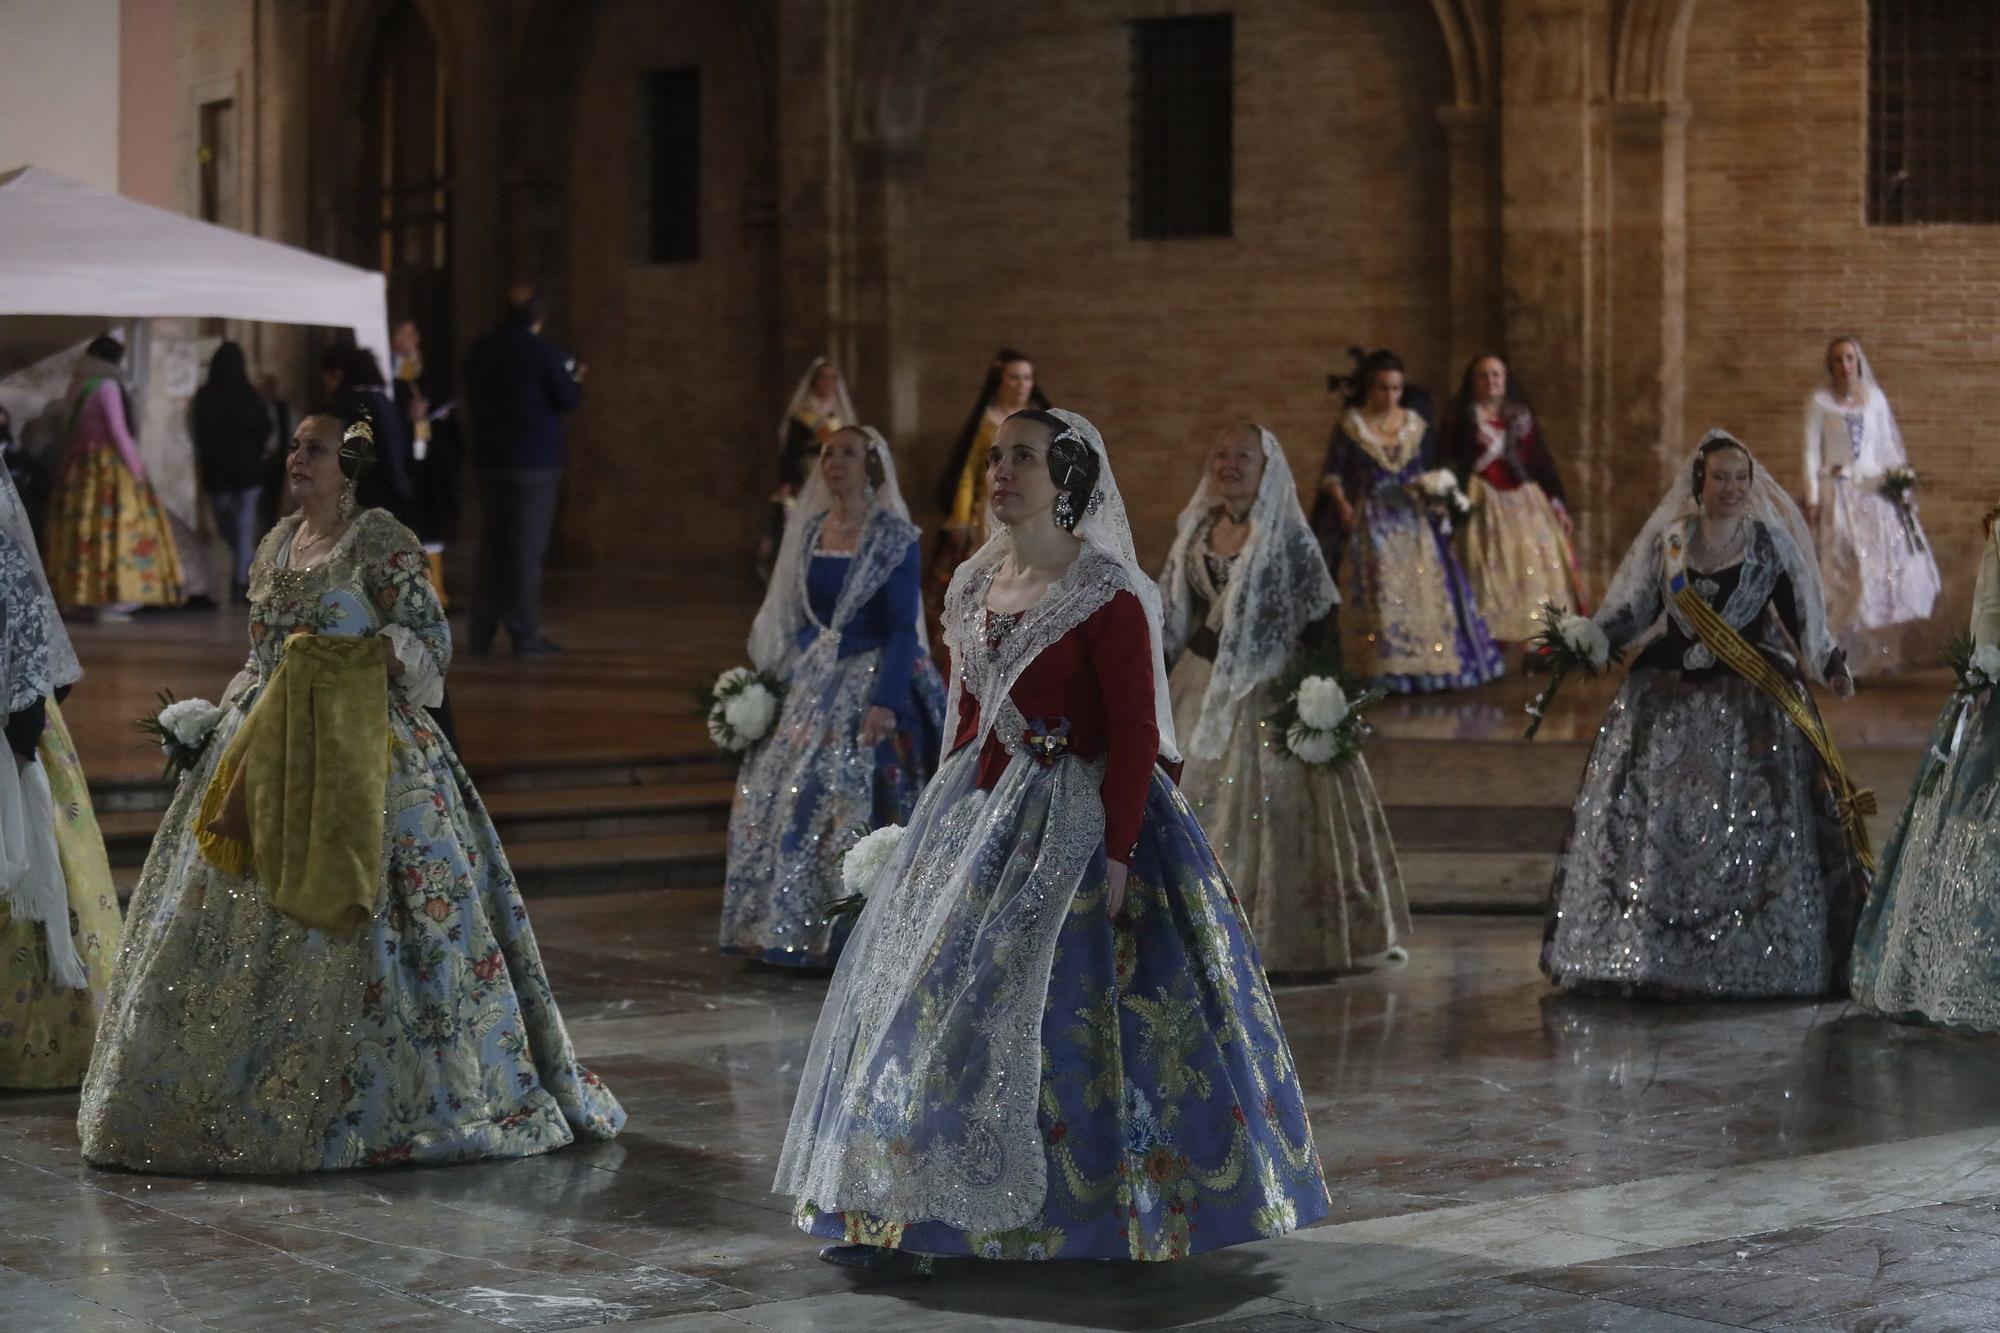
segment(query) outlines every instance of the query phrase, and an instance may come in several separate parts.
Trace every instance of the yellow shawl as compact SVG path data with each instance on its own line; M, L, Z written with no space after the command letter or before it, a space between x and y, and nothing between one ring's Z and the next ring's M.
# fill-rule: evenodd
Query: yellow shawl
M201 853L223 873L240 876L253 865L276 909L324 931L350 929L372 918L381 892L389 731L387 671L379 638L298 634L287 641L281 664L220 759L196 820Z

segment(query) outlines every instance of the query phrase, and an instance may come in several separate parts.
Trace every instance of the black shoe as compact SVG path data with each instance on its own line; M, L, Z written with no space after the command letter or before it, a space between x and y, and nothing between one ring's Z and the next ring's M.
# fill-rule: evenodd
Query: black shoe
M829 1245L820 1251L818 1257L828 1264L868 1273L906 1272L918 1275L929 1275L932 1270L932 1256L913 1254L884 1247L862 1244Z
M515 642L513 651L516 657L543 656L560 653L562 649L558 645L544 637L536 636L530 639Z

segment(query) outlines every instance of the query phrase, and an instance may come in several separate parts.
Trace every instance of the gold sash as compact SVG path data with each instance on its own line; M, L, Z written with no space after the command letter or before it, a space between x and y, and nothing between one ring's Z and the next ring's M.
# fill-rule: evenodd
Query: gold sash
M280 666L221 757L197 815L197 842L204 857L224 873L241 877L254 868L276 909L322 931L350 930L371 918L382 891L382 853L390 746L386 668L380 638L297 634L287 641Z
M1670 593L1696 634L1717 658L1775 702L1816 750L1834 789L1837 811L1852 852L1871 875L1877 867L1864 820L1878 809L1874 792L1855 785L1828 731L1799 689L1778 670L1689 585L1686 566L1688 525L1672 527L1666 537L1666 569Z

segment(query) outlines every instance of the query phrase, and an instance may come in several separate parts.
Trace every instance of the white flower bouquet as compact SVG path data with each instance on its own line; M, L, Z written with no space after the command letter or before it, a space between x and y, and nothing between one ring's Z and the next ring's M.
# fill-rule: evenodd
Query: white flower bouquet
M903 825L888 825L863 834L842 858L841 873L846 895L828 902L826 910L831 919L857 915L865 904L867 893L891 864L907 831Z
M1288 755L1307 766L1342 767L1356 757L1375 730L1363 714L1387 695L1381 688L1366 689L1325 662L1301 666L1279 688L1284 704L1265 721L1282 739Z
M1970 635L1961 633L1948 640L1941 655L1941 662L1955 673L1956 682L1951 700L1954 710L1948 735L1941 745L1932 745L1919 789L1920 794L1927 795L1934 791L1949 760L1956 753L1971 715L1971 705L1979 694L2000 685L2000 645L1976 644Z
M1916 520L1913 495L1917 482L1917 473L1906 465L1889 468L1881 476L1878 492L1896 508L1911 552L1925 550L1924 540Z
M1471 516L1474 507L1451 470L1440 468L1424 472L1416 478L1415 486L1428 505L1455 523L1462 523Z
M1603 630L1591 619L1545 601L1541 615L1543 628L1533 641L1531 651L1548 665L1552 673L1550 681L1527 710L1531 719L1523 739L1534 739L1548 707L1566 677L1574 672L1598 677L1623 655L1613 651Z
M164 780L176 784L180 777L198 764L223 714L220 707L204 699L176 700L170 691L162 689L157 696L160 706L153 715L138 719L135 725L148 740L158 745L165 757Z
M768 735L777 720L784 691L783 685L773 677L746 667L737 667L724 672L709 689L697 695L706 713L707 729L712 741L725 753L740 754Z

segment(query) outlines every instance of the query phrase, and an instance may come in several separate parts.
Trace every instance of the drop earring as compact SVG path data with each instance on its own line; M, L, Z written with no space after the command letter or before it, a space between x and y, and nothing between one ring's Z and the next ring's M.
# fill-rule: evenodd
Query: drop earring
M1068 492L1064 491L1058 493L1054 506L1053 517L1056 524L1065 530L1072 530L1077 520Z

